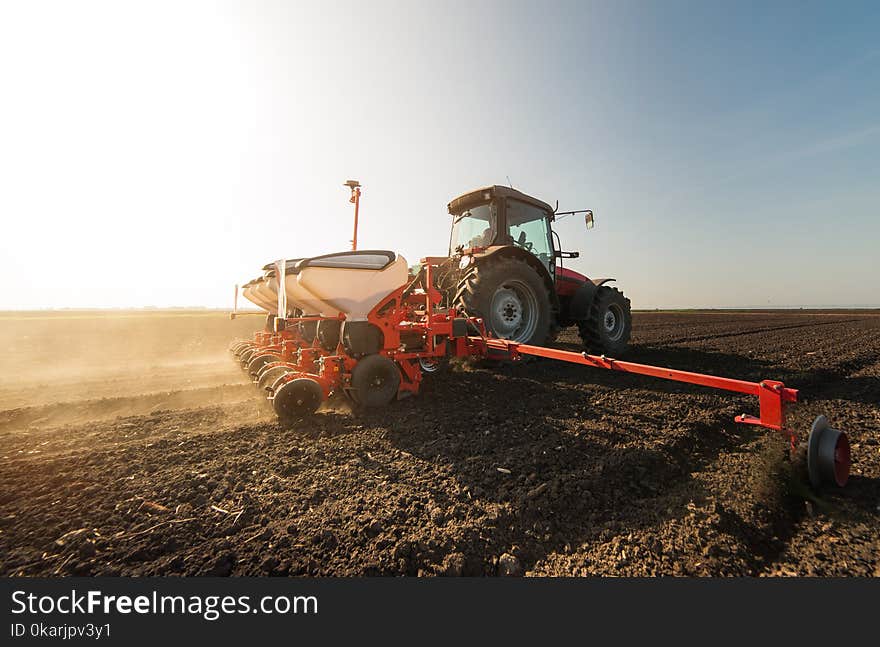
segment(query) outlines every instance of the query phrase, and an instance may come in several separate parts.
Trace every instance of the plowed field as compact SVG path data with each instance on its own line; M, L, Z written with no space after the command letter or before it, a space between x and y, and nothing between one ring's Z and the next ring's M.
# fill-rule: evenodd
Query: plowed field
M757 413L753 398L549 361L512 365L462 364L427 378L422 394L378 411L353 411L342 398L309 419L282 427L227 351L228 342L261 326L258 316L229 321L223 314L205 312L0 314L0 572L4 575L640 575L880 575L880 315L874 311L818 312L637 312L630 360L753 380L775 378L800 391L801 402L791 410L790 422L804 433L820 412L851 435L854 471L845 490L815 494L805 487L780 435L732 422L738 412ZM558 346L577 348L571 332L561 335Z

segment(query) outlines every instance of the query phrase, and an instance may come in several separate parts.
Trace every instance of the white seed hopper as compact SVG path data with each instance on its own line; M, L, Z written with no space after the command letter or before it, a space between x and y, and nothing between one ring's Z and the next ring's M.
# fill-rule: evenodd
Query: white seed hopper
M262 280L255 285L255 294L262 302L266 304L267 308L270 312L277 313L277 309L278 297L276 289L273 289L270 278L264 276ZM270 303L272 307L268 307Z
M339 310L324 303L313 294L298 284L299 264L306 259L298 258L285 261L285 287L288 309L297 308L303 316L319 316L334 317L339 314ZM272 289L276 290L275 297L277 301L277 287L278 283L277 270L274 263L264 266Z
M245 284L242 288L242 296L250 301L262 309L274 314L277 312L277 295L274 299L266 298L263 294L266 290L261 286L266 282L264 278L260 277Z
M374 307L389 294L406 283L408 278L408 266L405 258L391 251L381 250L365 250L342 252L304 259L296 264L296 272L287 277L286 282L288 298L305 303L304 311L312 310L326 316L332 316L340 312L345 313L347 321L363 321Z

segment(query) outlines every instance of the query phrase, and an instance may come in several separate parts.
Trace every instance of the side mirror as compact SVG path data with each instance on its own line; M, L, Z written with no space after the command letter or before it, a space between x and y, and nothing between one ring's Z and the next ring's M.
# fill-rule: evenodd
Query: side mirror
M593 212L590 210L586 210L585 215L585 225L587 230L592 229L594 225L594 221Z

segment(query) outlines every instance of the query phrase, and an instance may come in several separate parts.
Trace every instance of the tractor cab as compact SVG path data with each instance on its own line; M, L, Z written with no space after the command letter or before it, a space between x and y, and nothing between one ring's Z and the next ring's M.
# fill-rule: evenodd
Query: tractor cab
M631 328L630 304L622 292L607 285L612 279L591 279L561 265L561 259L578 257L580 253L562 251L558 236L551 228L551 223L562 217L583 213L586 229L592 228L594 214L589 210L559 212L546 203L510 187L491 185L462 194L448 203L448 211L453 217L448 256L458 269L445 274L439 287L448 305L469 316L481 318L494 336L522 343L544 344L561 328L576 324L586 348L617 357L626 350Z
M449 203L448 208L453 217L453 224L450 241L450 256L461 250L483 249L496 246L514 246L532 253L552 276L555 272L557 254L550 225L555 213L550 205L509 187L496 185L476 190L460 196Z

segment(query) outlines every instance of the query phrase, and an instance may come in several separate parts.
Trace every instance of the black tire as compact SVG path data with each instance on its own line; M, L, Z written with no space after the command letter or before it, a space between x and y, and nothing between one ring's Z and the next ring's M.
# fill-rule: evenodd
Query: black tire
M320 344L323 349L330 352L335 351L340 340L340 335L341 321L337 320L321 320L317 326L317 336Z
M355 402L363 406L372 408L386 406L395 399L398 393L401 378L400 371L394 361L385 356L376 354L367 356L358 361L352 370L350 395Z
M586 348L596 354L603 354L615 357L621 356L627 351L632 328L630 300L618 289L606 286L599 286L590 308L589 318L579 323L579 334Z
M461 279L454 302L467 316L483 318L487 328L494 336L526 344L543 345L549 337L554 318L549 291L544 281L537 271L525 261L517 258L503 257L486 259L472 265Z
M247 368L249 375L257 376L264 366L272 362L279 361L281 356L274 354L270 355L262 355L252 358L249 362Z
M281 420L293 420L314 413L320 405L323 399L323 393L319 384L314 380L307 378L296 378L281 385L274 394L272 401L275 412Z

